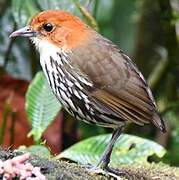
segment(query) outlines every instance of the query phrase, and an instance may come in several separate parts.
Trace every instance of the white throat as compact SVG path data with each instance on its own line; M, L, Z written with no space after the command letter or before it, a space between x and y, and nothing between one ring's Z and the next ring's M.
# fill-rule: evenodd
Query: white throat
M51 43L50 43L46 40L39 39L38 37L35 37L31 38L32 42L36 47L40 54L40 56L46 56L46 57L50 55L50 56L57 52L60 52L61 50L61 49L57 47Z
M35 37L31 38L31 39L33 43L36 47L40 54L40 62L43 69L44 70L45 66L44 68L45 64L51 63L50 62L50 57L51 57L59 63L57 64L61 64L61 62L59 60L59 56L57 54L59 53L60 55L63 51L64 56L66 54L64 50L62 49L64 48L59 48L46 40L43 40L37 37Z

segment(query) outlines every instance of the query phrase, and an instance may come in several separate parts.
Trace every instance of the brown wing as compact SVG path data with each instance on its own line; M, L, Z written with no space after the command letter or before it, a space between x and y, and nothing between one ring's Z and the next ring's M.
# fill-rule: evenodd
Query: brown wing
M77 66L94 85L94 89L90 92L92 97L96 100L116 113L125 120L128 120L136 123L142 125L145 123L153 122L155 125L163 131L165 131L164 123L157 113L155 105L152 94L145 81L142 75L137 68L127 56L120 50L110 41L104 38L95 32L92 40L91 38L86 44L82 46L77 49L73 50L72 63Z

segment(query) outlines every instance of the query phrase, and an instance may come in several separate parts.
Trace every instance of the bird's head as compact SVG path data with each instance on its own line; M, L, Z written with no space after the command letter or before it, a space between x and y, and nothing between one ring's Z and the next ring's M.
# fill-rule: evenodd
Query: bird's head
M48 10L40 13L33 17L30 22L27 26L16 31L11 34L10 37L22 36L31 38L37 47L40 48L39 46L43 46L44 43L49 43L54 45L60 48L65 48L72 49L84 42L87 38L89 34L89 27L85 24L77 17L65 11L57 10Z

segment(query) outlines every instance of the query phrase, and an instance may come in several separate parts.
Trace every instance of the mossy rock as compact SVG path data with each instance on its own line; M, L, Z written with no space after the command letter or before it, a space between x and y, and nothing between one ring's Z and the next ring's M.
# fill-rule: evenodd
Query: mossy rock
M52 179L65 180L105 180L112 179L112 177L102 174L93 174L86 170L83 166L73 163L66 162L64 161L60 161L54 160L50 158L46 158L40 157L36 155L31 155L31 157L29 160L30 163L41 168L41 172L45 175L47 179L54 180ZM157 164L152 163L154 164L142 166L134 164L132 165L121 165L121 167L115 169L123 172L127 172L128 176L124 176L120 178L122 179L137 180L153 180L151 179L160 180L178 180L179 178L179 168L174 167L170 167L167 165L161 163ZM1 149L0 152L0 159L4 161L5 160L10 159L20 154L22 154L21 152L17 152L7 151ZM2 178L1 176L0 179Z

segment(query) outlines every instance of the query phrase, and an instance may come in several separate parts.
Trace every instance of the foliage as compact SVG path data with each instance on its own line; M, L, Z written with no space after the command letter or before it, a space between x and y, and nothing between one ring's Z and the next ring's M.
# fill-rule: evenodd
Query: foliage
M111 165L114 166L118 166L121 164L131 164L135 163L139 164L143 164L148 162L148 158L154 154L160 158L164 156L165 152L166 152L164 148L156 143L149 140L130 135L124 134L120 136L120 137L114 146L111 158ZM69 160L83 164L94 164L98 162L100 158L102 153L103 153L109 142L111 137L111 133L106 135L101 135L86 139L70 147L58 155L57 158L63 159L64 158L68 160Z
M26 109L29 121L32 126L32 130L30 131L29 136L33 135L35 142L39 142L43 133L51 122L52 122L58 113L61 108L61 106L59 102L52 93L52 92L47 82L43 73L44 72L38 72L29 86L26 96Z
M83 5L87 4L89 0L81 0L79 6L78 1L79 0L75 0L74 2L74 4L72 0L67 0L63 1L55 0L52 1L48 0L44 0L43 4L41 0L31 0L33 1L25 0L24 0L23 4L21 0L12 0L13 14L15 21L17 22L18 26L25 26L33 15L40 11L50 9L61 9L69 11L73 13L82 17L81 10L80 8L84 6ZM77 5L78 3L78 8L76 8L76 3ZM89 19L88 17L87 20Z

